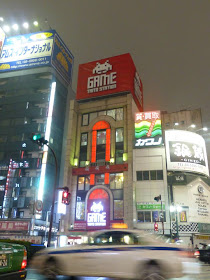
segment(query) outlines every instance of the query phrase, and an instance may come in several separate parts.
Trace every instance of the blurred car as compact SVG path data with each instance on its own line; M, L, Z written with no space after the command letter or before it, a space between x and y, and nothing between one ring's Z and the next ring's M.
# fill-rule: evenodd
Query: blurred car
M79 245L63 247L55 249L48 248L38 252L32 260L31 266L36 269L48 279L56 279L56 275L77 276L83 276L140 279L144 280L148 279L165 279L182 277L186 272L195 273L199 273L199 267L192 253L187 251L179 246L167 244L156 236L142 231L132 230L120 230L114 229L108 230L98 231L90 234L87 239L87 243ZM191 258L188 258L190 253Z
M210 245L206 246L205 248L196 250L194 253L194 256L202 262L210 264Z
M9 280L25 279L27 274L26 268L27 264L27 252L24 246L22 245L10 243L6 243L0 242L0 279Z

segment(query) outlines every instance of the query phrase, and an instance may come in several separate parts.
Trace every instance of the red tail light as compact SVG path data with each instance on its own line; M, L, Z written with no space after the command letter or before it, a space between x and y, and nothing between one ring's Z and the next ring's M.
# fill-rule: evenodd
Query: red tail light
M185 258L190 258L194 257L194 255L192 251L188 250L183 250L179 252L180 255Z
M195 251L194 254L194 255L197 259L200 255L200 252L199 251Z
M28 251L24 250L24 255L23 260L21 264L21 270L25 269L27 265L27 252Z
M23 260L21 266L21 270L25 269L27 265L27 260Z

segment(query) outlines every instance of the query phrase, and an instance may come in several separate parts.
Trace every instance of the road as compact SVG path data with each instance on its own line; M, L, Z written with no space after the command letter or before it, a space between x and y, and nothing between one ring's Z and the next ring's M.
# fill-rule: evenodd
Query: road
M191 275L182 278L180 279L179 277L179 280L209 280L210 278L210 265L203 265L203 263L201 269L202 273L201 274L195 277L189 276ZM42 276L38 274L37 274L35 270L29 268L28 270L28 274L26 279L29 280L44 280L46 279ZM78 280L109 280L109 278L99 277L79 277ZM69 279L69 278L61 276L57 279L61 280L65 280ZM174 280L176 279L172 279L170 280ZM176 280L178 280L177 277Z

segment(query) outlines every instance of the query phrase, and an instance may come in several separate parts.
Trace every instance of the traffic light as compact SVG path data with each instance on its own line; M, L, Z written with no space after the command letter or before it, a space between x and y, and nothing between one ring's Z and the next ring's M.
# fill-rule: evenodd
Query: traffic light
M154 231L158 231L158 224L156 222L154 225Z
M32 141L40 146L44 146L43 145L48 143L47 139L46 141L45 138L40 135L42 134L36 133L32 133L32 136L30 138Z
M161 201L161 195L158 196L153 198L155 199L153 200L156 200L158 202L160 199Z
M69 192L69 188L68 187L64 187L64 189L62 193L62 203L67 204L65 205L69 205L70 201L70 196L71 196Z

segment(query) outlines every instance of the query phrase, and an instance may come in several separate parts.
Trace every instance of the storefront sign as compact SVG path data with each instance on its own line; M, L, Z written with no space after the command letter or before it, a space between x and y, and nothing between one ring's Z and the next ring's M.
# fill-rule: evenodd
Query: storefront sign
M179 130L169 130L165 132L166 149L167 161L167 169L174 171L183 171L187 172L198 173L209 176L209 173L207 157L205 142L203 138L199 135L195 133L187 131Z
M76 100L87 99L107 95L125 92L131 92L140 112L143 110L143 86L140 78L137 72L134 64L130 54L125 54L109 58L80 65L79 68L78 78L77 95Z
M92 190L94 191L90 194L88 201L87 208L87 227L90 228L96 228L96 229L108 227L110 223L109 212L109 197L107 192L103 189L99 189Z
M73 56L58 35L55 30L52 30L44 32L40 32L29 34L20 35L6 38L0 58L0 73L3 72L17 70L21 70L31 68L47 66L51 66L52 65L67 83L70 83L72 74Z
M174 175L173 178L173 184L175 185L186 184L186 175L184 174L180 174L182 175Z
M165 210L165 204L162 204L162 209L161 208L161 204L155 204L149 203L151 204L141 203L137 202L137 210L161 210Z
M210 193L207 187L206 187L201 184L197 185L196 183L194 186L190 187L188 191L189 205L189 220L190 222L194 222L205 223L205 224L209 223L210 219ZM202 186L202 193L200 190Z
M162 131L161 126L160 111L156 111L152 112L146 112L138 113L136 114L135 125L135 148L139 148L159 146L162 145Z
M0 224L0 231L28 231L29 226L29 222L15 221L1 221Z

